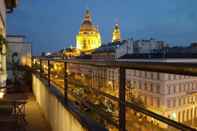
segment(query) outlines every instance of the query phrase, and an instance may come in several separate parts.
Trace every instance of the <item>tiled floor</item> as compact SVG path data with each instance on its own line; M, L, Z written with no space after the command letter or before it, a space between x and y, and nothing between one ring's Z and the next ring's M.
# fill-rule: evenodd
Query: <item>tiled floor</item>
M26 105L26 119L28 123L26 127L26 131L51 131L51 129L49 124L44 117L43 113L42 113L41 109L33 96L31 95L28 100L28 101Z
M26 116L25 118L27 122L25 125L24 123L22 127L24 127L25 131L51 131L50 125L49 124L46 120L41 109L36 101L34 96L30 93L26 94L22 94L18 93L19 94L11 94L7 96L6 95L6 99L13 100L20 99L24 99L25 97L27 101L26 106ZM9 127L14 126L15 126L14 123L9 123L5 122L7 123L1 123L0 122L0 126L2 124L4 125L2 127L8 127L8 129L9 130L7 130L3 128L4 131L12 131L9 128ZM0 131L1 129L1 127L1 126L0 127ZM10 128L13 129L13 128L14 127Z

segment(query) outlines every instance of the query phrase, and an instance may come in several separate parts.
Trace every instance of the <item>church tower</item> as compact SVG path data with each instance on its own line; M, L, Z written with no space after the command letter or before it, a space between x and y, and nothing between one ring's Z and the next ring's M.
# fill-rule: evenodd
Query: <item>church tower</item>
M101 46L101 38L100 33L98 29L94 24L93 26L91 14L89 10L86 10L85 14L84 19L80 27L80 30L76 37L76 45L77 49L78 49L83 52L90 51L97 48Z
M120 28L118 24L116 24L114 28L114 30L112 34L112 42L120 42L121 40L121 35Z

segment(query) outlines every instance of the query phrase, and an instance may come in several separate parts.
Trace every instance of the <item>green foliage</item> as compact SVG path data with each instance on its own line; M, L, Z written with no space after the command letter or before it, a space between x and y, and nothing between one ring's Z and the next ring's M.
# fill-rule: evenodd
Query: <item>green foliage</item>
M2 50L4 44L6 47L6 51L8 49L8 45L7 40L2 36L4 35L0 35L0 54L5 55L7 54L5 53L3 53L3 48Z
M3 35L0 35L0 44L7 44L7 42L5 38L4 39Z

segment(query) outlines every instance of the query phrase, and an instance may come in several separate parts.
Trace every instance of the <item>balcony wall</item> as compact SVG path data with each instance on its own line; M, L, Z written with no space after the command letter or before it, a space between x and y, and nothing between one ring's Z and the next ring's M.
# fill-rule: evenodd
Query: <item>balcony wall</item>
M41 108L43 112L45 117L49 122L51 126L53 131L86 131L86 130L80 123L73 115L73 114L66 109L62 103L58 100L56 96L55 96L48 90L47 83L40 79L38 76L34 75L33 76L33 86L32 86L35 97Z

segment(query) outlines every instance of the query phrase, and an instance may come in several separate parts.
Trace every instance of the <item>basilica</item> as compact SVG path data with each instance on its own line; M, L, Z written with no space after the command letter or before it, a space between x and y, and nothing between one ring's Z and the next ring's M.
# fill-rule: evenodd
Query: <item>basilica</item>
M94 25L93 24L91 14L89 10L86 10L85 14L84 19L80 27L80 30L76 37L76 48L82 52L90 52L100 47L102 42L101 40L101 36L98 27L97 27ZM116 42L121 40L120 31L119 25L117 24L116 23L113 33L112 38L112 42Z
M83 22L80 27L80 30L76 37L76 48L80 50L81 52L85 52L90 51L97 48L101 46L101 37L100 33L98 29L95 25L93 25L90 11L88 10L86 10Z

